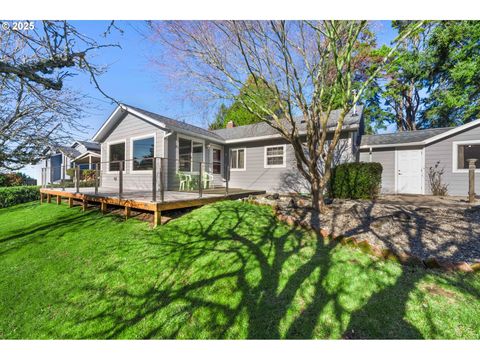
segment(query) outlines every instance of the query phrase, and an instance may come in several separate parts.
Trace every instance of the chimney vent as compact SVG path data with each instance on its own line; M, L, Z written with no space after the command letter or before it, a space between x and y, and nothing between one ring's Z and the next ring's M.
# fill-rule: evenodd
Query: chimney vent
M226 127L226 128L231 129L229 128L233 128L235 127L235 123L234 122L230 120L230 121L227 122Z

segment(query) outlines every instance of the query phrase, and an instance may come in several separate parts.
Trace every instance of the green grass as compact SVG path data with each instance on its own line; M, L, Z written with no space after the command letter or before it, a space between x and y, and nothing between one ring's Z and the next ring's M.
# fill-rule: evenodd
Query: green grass
M480 274L448 274L401 266L393 262L377 260L356 250L334 244L328 244L312 235L277 222L269 209L240 202L228 201L203 207L156 229L134 219L125 222L114 216L102 216L96 211L83 213L77 208L70 209L64 205L30 203L0 210L0 338L195 338L340 338L344 336L363 338L480 338Z

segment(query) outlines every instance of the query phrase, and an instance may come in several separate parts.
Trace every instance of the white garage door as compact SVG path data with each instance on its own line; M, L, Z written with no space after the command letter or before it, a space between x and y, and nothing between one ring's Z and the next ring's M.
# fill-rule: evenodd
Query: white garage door
M423 150L397 150L397 193L410 194L423 194Z

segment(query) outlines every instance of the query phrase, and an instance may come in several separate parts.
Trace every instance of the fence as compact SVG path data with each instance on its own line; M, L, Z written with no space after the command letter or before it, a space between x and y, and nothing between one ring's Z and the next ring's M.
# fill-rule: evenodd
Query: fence
M167 200L165 195L176 193L187 193L200 198L207 194L228 195L229 189L229 168L220 161L216 162L195 161L188 157L181 159L176 159L156 157L146 157L123 160L116 160L91 164L92 169L82 169L79 165L69 168L62 166L47 167L42 169L42 188L55 188L82 193L106 194L120 198L140 196L147 197L154 202L163 202Z

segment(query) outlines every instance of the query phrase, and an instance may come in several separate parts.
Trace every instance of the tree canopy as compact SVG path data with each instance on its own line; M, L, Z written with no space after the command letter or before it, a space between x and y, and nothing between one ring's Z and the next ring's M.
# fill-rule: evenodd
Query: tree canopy
M262 115L268 116L267 112L261 109L267 108L270 111L276 114L281 114L281 108L276 102L275 97L269 87L262 82L256 84L254 78L249 76L240 91L234 102L228 108L225 104L221 104L218 111L214 122L210 125L210 129L214 129L225 128L228 121L233 121L236 126L247 125L257 123L262 121ZM253 112L248 109L253 108Z

